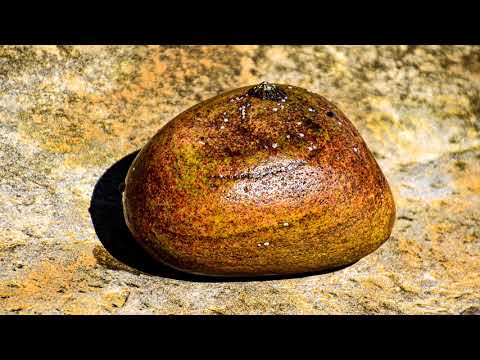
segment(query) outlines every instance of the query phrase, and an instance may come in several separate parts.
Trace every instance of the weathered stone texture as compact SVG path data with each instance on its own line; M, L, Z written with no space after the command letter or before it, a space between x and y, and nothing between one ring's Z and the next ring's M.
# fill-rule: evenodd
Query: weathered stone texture
M2 46L0 52L0 313L43 314L124 314L436 314L476 314L480 309L480 46L243 46L143 47L130 46ZM117 188L123 169L105 174L107 169L145 144L168 120L194 104L233 88L257 83L264 80L307 88L335 102L357 127L385 173L396 199L397 219L391 238L373 253L343 270L306 277L258 281L216 281L186 277L164 270L144 272L141 256L121 258L121 246L113 258L112 244L121 240L121 223L113 233L114 224L91 224L106 214L118 215ZM89 211L95 186L101 178L105 180L96 188L98 213Z

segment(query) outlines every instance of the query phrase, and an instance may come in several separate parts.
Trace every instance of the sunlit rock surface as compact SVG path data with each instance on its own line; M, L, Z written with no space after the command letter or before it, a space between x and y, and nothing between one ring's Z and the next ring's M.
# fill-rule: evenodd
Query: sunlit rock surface
M451 46L303 46L227 46L161 47L71 46L2 47L0 53L0 313L41 314L406 314L480 314L480 47ZM320 94L336 103L356 126L378 160L394 193L397 207L397 219L391 238L376 251L353 265L337 271L305 277L255 281L220 281L186 276L161 268L154 268L130 241L121 222L118 187L133 155L117 162L140 148L165 123L186 108L226 90L265 81L297 85Z

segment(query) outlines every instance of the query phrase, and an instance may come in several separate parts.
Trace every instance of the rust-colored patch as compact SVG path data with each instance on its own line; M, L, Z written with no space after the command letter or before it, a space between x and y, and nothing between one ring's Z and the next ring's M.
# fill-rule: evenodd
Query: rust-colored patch
M92 256L91 248L78 250L73 260L58 262L51 260L44 261L36 266L23 277L12 280L5 280L0 282L0 309L9 313L30 314L45 313L82 314L99 314L107 312L114 312L123 307L131 291L125 288L109 287L107 282L94 271L97 264L105 265L98 253ZM117 270L126 270L127 266L119 263Z
M27 100L28 106L23 107L18 127L24 138L31 141L31 134L35 133L35 140L41 148L53 153L64 154L66 165L71 166L82 164L101 165L135 149L142 145L169 119L174 116L178 108L190 106L202 96L211 96L221 91L225 85L235 80L240 70L240 57L235 49L227 46L203 47L199 46L167 48L155 46L123 49L132 56L110 56L107 47L76 47L69 50L74 56L69 57L69 68L61 66L64 53L56 48L57 63L44 74ZM102 57L108 65L98 64L94 73L90 64ZM43 51L37 54L31 56L41 56Z
M81 253L75 260L67 264L63 264L50 261L45 261L40 264L23 278L15 281L7 280L0 282L0 296L1 308L9 311L23 313L42 313L45 309L42 307L47 307L50 311L56 308L68 313L77 313L80 311L84 313L92 313L93 307L85 306L85 301L89 302L84 295L91 287L87 278L79 277L79 272L92 267L96 264L95 259L89 253ZM75 293L79 293L78 297L73 296ZM96 302L92 300L92 306Z

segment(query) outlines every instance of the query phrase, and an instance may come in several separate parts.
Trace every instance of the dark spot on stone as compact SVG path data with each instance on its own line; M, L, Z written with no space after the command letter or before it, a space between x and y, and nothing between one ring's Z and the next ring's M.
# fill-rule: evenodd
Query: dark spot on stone
M464 171L466 168L467 164L463 161L457 161L456 163L455 161L455 165L460 171Z
M308 118L304 118L303 121L304 124L309 128L317 132L321 131L321 129L320 125L313 120L314 119Z
M375 158L385 158L385 157L376 151L372 151L372 155L373 154Z
M242 153L240 150L236 149L226 148L225 151L228 156L232 158L237 157L243 154Z
M279 101L283 99L287 96L285 92L277 86L277 85L265 82L263 82L253 87L248 91L248 95L254 97L262 99L267 100Z
M459 142L458 139L454 136L453 136L449 138L449 143L455 144Z
M414 219L407 216L399 216L398 219L400 220L413 221Z
M332 111L329 111L325 114L329 117L334 117L335 115L336 114Z
M439 189L444 187L444 184L440 183L442 182L436 181L434 183L433 181L430 185L431 187L435 189Z

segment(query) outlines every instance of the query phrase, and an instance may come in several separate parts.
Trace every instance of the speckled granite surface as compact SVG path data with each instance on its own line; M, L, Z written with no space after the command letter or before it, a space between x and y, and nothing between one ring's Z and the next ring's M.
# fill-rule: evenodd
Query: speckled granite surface
M480 47L451 46L303 46L198 46L190 47L68 46L8 47L0 48L0 313L13 314L407 314L480 314ZM212 281L183 275L150 265L125 232L117 188L135 152L168 120L191 105L229 89L264 80L292 84L320 93L340 106L355 124L379 162L393 190L397 206L397 218L392 237L375 252L351 266L338 271L305 277L258 281Z

